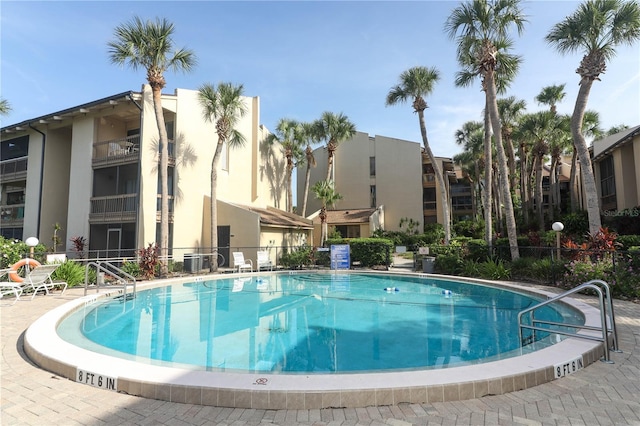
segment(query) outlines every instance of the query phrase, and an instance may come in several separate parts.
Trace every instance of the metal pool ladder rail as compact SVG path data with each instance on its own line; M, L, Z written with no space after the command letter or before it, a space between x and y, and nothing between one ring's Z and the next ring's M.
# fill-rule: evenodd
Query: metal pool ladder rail
M124 292L124 300L128 300L129 297L135 297L136 293L136 278L109 262L105 261L97 261L95 262L90 262L87 266L85 274L85 282L84 295L87 296L88 286L88 275L90 267L95 267L97 275L96 284L96 292L99 292L100 287L106 287L110 289L122 288ZM105 273L106 273L115 278L118 284L112 285L106 285L103 278ZM132 293L128 295L127 290L130 285L132 288Z
M614 363L610 360L608 339L610 332L612 335L612 350L616 352L621 352L618 347L614 310L611 298L610 288L608 284L601 280L591 280L561 294L539 303L518 313L518 326L520 342L522 346L531 342L535 341L536 331L544 332L603 342L604 350L604 357L602 361L608 363ZM534 314L535 310L544 306L562 299L588 288L594 290L598 296L600 311L601 327L576 325L535 319ZM598 336L587 334L582 334L537 326L536 324L571 328L578 329L601 331L602 335ZM527 329L532 330L532 335L528 337L526 343L523 337L523 329ZM529 324L523 324L523 318L527 313L530 320ZM610 328L609 330L607 320L609 321Z

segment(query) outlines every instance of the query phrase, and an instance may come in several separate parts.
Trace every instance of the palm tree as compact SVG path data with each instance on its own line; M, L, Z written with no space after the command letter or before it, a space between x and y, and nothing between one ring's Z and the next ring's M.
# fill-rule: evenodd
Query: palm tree
M216 133L218 138L211 165L210 227L210 238L212 249L212 253L210 265L210 271L217 271L217 254L218 244L217 221L217 170L223 147L226 142L230 148L242 146L247 140L236 128L239 121L247 112L247 107L243 99L243 85L235 85L224 81L216 87L208 83L201 86L198 94L205 121L215 123Z
M518 176L516 165L515 150L514 148L512 134L519 118L526 111L526 101L522 100L518 100L514 95L509 97L496 100L497 101L501 122L502 139L507 149L508 155L508 160L509 174L511 190L515 192L517 186Z
M456 131L455 136L457 144L463 146L463 153L455 156L453 161L464 169L466 168L473 169L473 178L469 178L473 184L474 190L474 198L477 200L482 200L482 206L484 206L485 191L481 190L481 172L484 161L483 146L484 125L480 122L474 121L470 121L463 124L462 128ZM487 236L490 240L491 235ZM469 177L472 174L468 173Z
M545 86L541 91L535 98L536 102L539 104L547 105L550 107L550 111L555 115L557 112L557 104L563 100L566 96L566 92L564 91L566 84L557 85Z
M443 173L429 145L424 117L424 111L428 106L424 98L432 93L434 86L439 80L439 72L435 67L430 68L417 66L404 71L400 76L400 83L392 87L386 97L386 106L411 101L414 113L417 113L424 149L434 170L440 190L441 202L444 223L445 239L445 244L449 244L451 234L450 225L451 221L450 216L448 196Z
M606 62L614 57L616 53L615 48L620 45L631 45L640 38L640 7L636 1L608 0L587 0L579 6L575 12L553 27L545 39L562 54L572 53L582 51L584 55L576 72L580 75L580 86L571 120L571 131L582 173L589 221L589 233L596 234L601 226L598 195L587 144L583 132L583 121L589 94L593 83L606 69Z
M276 142L280 143L285 157L286 165L286 188L287 192L286 207L286 211L292 213L293 209L292 175L295 162L299 160L303 155L302 148L302 132L301 123L291 119L281 118L276 126L276 132L268 136L266 140L268 144L272 145Z
M586 138L595 139L599 138L605 134L600 127L600 117L598 112L591 110L584 111L585 112L582 124L582 133ZM578 210L578 191L577 178L580 167L577 160L577 151L574 144L572 143L573 152L570 178L571 200L571 211L574 212Z
M306 211L308 199L308 195L310 182L311 168L316 166L316 162L311 145L319 141L316 127L313 123L305 122L301 124L302 130L302 136L306 142L305 155L306 170L305 175L304 193L302 203L301 216L306 217Z
M326 140L328 155L327 176L326 181L332 180L333 165L335 152L339 144L344 141L352 138L356 133L356 128L354 124L350 122L348 117L342 113L323 112L320 119L315 122L316 130L317 134L320 139Z
M0 115L7 115L12 109L9 103L6 99L0 99Z
M610 127L606 132L605 132L607 136L613 135L623 131L629 129L629 126L625 124L621 124Z
M159 170L161 186L160 250L164 261L161 265L161 275L166 276L168 272L168 261L169 230L168 167L168 140L161 100L162 89L167 85L164 74L167 70L188 72L196 65L196 56L192 51L184 48L175 50L172 38L174 31L174 25L165 19L153 21L144 21L137 16L130 21L115 28L115 40L108 43L110 62L122 66L127 65L136 71L139 67L146 71L147 81L151 87L156 121L159 136L160 152L160 165Z
M497 103L497 93L500 86L504 86L514 78L521 58L507 53L513 45L507 34L513 25L520 35L526 21L520 7L521 0L473 0L455 8L445 23L445 30L451 38L457 39L458 45L457 53L458 61L463 68L456 80L457 85L467 85L474 76L481 76L482 86L486 96L486 104L494 136L499 166L503 203L512 260L519 258L519 252L517 244L517 232L511 192L508 179L508 168L502 140L500 120Z
M321 245L323 245L327 238L328 233L327 224L327 207L333 207L338 200L343 199L341 195L335 191L333 181L328 180L316 182L312 188L311 188L315 195L316 199L320 200L322 206L319 215L321 222Z

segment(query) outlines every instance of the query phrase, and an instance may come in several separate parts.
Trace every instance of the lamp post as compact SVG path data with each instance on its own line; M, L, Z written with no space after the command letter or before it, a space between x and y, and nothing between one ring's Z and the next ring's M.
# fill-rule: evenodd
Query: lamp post
M30 247L30 255L29 255L32 259L34 256L34 248L39 242L38 238L34 237L30 237L25 240L25 244Z
M564 228L564 227L563 223L559 222L555 222L552 224L552 228L556 233L556 249L557 247L556 256L559 261L560 259L561 253L560 255L561 232Z

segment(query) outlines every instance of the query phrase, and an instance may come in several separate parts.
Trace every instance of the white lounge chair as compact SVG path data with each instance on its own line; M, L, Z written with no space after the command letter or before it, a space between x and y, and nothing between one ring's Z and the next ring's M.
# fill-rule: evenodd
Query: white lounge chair
M47 295L49 294L49 290L58 287L62 287L62 293L63 295L67 288L67 282L54 282L51 278L52 273L57 269L60 264L46 264L44 265L38 266L27 273L24 280L21 284L23 289L29 287L33 290L33 294L31 298L33 300L37 293L44 290Z
M9 271L12 269L2 269L0 272L0 299L7 295L13 294L15 297L14 304L18 301L23 290L21 284L19 283L9 281Z
M243 270L248 270L253 273L253 264L251 259L245 260L244 256L242 252L233 252L233 268L239 272Z
M256 268L258 272L259 271L263 268L267 269L271 271L273 270L273 265L270 259L269 260L269 255L267 251L263 251L258 251L257 254L257 264Z

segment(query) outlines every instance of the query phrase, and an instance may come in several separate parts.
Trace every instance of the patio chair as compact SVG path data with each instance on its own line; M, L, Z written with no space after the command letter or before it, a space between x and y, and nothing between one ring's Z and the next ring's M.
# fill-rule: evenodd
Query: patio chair
M14 304L18 301L23 290L21 284L16 282L9 281L9 273L10 269L0 269L0 299L7 295L13 294L15 297Z
M44 290L47 295L49 294L49 290L61 286L63 295L67 288L67 282L54 282L51 277L52 273L57 269L60 264L46 264L44 265L38 266L27 273L24 280L21 284L23 289L29 287L33 290L32 301L38 292Z
M273 270L273 265L270 259L269 260L269 255L267 251L266 250L264 251L258 251L257 254L257 265L256 267L257 271L261 271L262 267L263 268L267 269L271 271Z
M248 270L253 273L253 264L251 259L245 260L244 256L242 252L233 252L233 268L239 272L243 270Z

